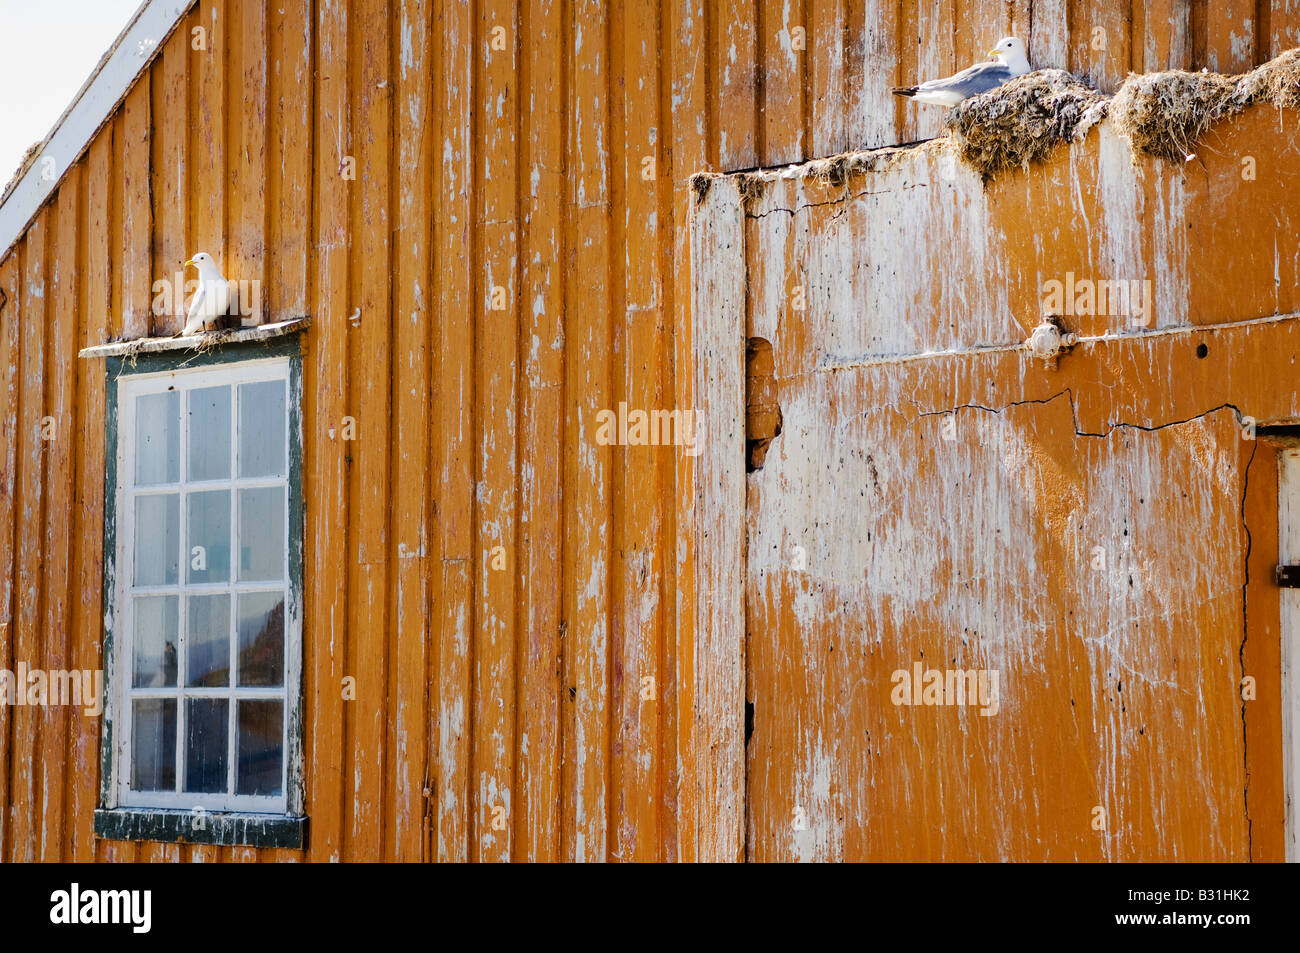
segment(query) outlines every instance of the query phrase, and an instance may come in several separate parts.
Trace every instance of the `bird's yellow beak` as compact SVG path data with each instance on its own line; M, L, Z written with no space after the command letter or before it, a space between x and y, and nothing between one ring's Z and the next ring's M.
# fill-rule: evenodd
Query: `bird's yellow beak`
M191 259L184 261L182 266L194 266L195 262Z
M989 51L987 55L991 57L996 57L999 51L996 49L994 49Z

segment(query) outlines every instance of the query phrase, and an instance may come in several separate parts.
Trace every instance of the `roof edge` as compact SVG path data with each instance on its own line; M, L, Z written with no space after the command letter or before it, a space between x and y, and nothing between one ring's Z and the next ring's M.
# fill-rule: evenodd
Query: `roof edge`
M111 46L43 141L39 150L27 163L14 187L0 202L0 261L7 257L46 202L139 77L149 66L174 28L197 0L144 0L127 25ZM47 159L53 160L56 175L47 174Z

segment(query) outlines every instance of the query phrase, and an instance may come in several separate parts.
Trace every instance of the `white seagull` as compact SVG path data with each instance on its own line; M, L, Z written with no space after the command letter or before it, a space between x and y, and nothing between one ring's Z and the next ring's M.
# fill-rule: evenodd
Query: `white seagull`
M201 251L183 264L195 267L199 270L199 285L193 297L181 336L190 336L212 328L220 318L227 314L230 306L230 286L212 257Z
M1031 72L1024 43L1016 37L1006 37L988 54L996 60L977 64L945 79L933 80L909 87L898 87L891 89L894 94L913 99L918 102L951 107L971 97L995 88L1014 78Z

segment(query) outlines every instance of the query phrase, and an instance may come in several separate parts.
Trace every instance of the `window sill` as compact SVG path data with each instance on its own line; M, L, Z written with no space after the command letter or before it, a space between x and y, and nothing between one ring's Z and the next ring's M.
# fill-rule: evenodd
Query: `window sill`
M219 345L264 342L291 335L307 328L310 323L309 317L302 317L276 323L183 337L144 338L130 341L118 341L84 348L79 351L80 358L114 357L131 357L142 354L189 350L207 350Z
M281 815L242 813L224 813L210 812L203 816L189 811L146 808L96 809L94 816L94 834L103 839L267 848L303 849L306 845L307 818ZM201 816L202 827L197 828Z

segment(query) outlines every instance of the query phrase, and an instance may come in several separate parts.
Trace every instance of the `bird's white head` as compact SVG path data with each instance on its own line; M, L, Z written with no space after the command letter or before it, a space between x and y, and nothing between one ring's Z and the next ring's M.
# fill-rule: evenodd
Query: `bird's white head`
M997 45L989 52L990 56L998 59L1002 64L1007 66L1014 75L1021 75L1031 71L1024 42L1015 37L1006 37L999 41Z
M212 277L217 278L221 277L221 273L214 259L207 252L200 252L184 263L185 266L192 266L198 269L201 277Z

